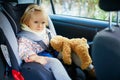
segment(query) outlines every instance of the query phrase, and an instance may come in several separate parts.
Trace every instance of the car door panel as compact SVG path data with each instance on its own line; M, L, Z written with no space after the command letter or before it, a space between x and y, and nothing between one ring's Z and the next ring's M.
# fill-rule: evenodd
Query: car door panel
M58 35L62 35L69 38L73 38L80 37L78 38L85 37L87 39L89 40L87 41L92 41L93 39L93 38L97 32L107 27L108 26L108 22L101 21L89 19L81 18L67 16L57 15L50 15L50 17L55 27L55 29Z

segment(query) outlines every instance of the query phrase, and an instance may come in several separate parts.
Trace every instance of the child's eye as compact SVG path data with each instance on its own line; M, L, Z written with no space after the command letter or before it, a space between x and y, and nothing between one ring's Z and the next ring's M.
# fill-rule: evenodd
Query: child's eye
M42 22L42 24L45 24L45 22Z
M34 21L34 23L38 23L38 21Z

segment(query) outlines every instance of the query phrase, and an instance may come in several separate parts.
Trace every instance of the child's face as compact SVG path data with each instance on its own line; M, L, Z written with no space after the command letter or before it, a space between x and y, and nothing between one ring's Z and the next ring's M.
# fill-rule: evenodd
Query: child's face
M39 32L43 30L46 26L46 22L45 18L41 12L37 11L33 12L33 13L30 18L28 25L29 28L34 31Z

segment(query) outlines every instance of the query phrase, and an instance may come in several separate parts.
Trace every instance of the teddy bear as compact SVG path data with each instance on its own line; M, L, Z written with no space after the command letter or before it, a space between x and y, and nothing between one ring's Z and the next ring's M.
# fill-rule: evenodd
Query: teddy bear
M72 63L71 58L71 49L69 39L65 37L64 38L61 36L56 36L54 37L50 40L50 44L52 48L53 46L53 49L61 53L62 54L62 58L64 62L64 63L69 64L71 64Z
M80 67L82 68L80 69L84 69L83 70L87 68L92 62L92 60L89 54L87 40L84 38L74 38L70 39L66 37L60 36L62 35L56 35L58 36L54 36L50 41L50 44L53 48L54 49L60 53L61 53L63 62L66 64L70 65L72 62L71 56L72 57L71 55L72 53L77 55L81 63Z

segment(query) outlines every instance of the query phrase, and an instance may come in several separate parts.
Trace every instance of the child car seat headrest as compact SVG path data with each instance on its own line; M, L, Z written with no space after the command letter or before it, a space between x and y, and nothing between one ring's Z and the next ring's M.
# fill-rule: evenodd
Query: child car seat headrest
M20 19L24 12L27 6L31 4L30 3L26 4L19 4L15 3L17 4L13 3L15 4L11 3L5 3L4 2L3 7L6 12L6 14L7 12L10 17L7 18L10 19L11 16L13 19L14 20L9 20L11 24L14 31L16 33L20 31Z
M120 5L119 7L120 3L120 0L99 0L99 6L102 10L107 11L119 11L120 9Z

